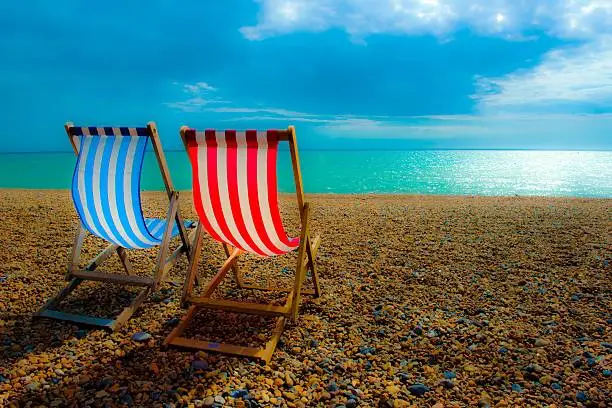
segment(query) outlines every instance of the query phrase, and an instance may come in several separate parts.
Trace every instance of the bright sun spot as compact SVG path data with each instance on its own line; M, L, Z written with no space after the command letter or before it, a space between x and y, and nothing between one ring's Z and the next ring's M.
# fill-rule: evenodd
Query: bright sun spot
M297 7L296 5L290 2L285 4L284 4L280 10L279 10L282 16L291 21L295 21L298 18Z
M503 14L499 13L497 13L496 17L496 21L499 23L503 22L505 18Z

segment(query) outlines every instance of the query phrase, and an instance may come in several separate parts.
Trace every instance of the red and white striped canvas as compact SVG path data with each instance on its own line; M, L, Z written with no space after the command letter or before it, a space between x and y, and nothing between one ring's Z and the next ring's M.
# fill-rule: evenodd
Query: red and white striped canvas
M299 247L299 238L289 238L284 229L278 205L277 180L276 168L279 139L278 132L273 130L265 131L235 131L229 130L223 131L207 130L203 132L190 129L185 132L185 138L193 172L193 193L194 205L204 228L215 240L226 243L245 251L263 256L281 255Z

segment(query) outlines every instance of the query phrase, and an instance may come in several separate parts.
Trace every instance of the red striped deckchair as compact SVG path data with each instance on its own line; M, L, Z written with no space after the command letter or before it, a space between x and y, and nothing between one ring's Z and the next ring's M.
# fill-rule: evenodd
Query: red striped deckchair
M269 362L283 330L287 318L296 320L301 294L320 295L315 258L320 238L311 239L309 233L309 205L304 199L295 132L292 126L285 130L249 131L198 131L185 127L181 128L181 135L192 166L194 206L201 221L198 225L189 271L183 291L183 303L191 305L183 320L168 336L165 343L179 346L220 352L262 359ZM271 338L263 349L189 339L181 336L198 308L206 308L277 317L277 323ZM236 262L241 254L250 253L265 257L281 255L297 249L299 253L293 287L288 289L245 285ZM288 238L283 226L278 204L276 164L279 143L288 141L292 160L298 205L301 218L301 233L299 238ZM204 290L202 296L193 296L192 291L200 255L203 230L222 244L228 258ZM229 270L233 271L235 281L240 288L286 292L288 296L283 306L242 302L210 298ZM302 286L309 268L312 273L314 290L303 290Z

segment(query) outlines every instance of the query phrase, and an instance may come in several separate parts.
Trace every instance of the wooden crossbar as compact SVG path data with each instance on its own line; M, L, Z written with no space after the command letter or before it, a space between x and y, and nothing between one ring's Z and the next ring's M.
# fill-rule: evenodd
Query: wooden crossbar
M145 277L133 275L122 275L105 272L98 270L94 271L82 270L77 271L72 271L72 276L86 280L97 281L134 286L152 286L155 282L153 279Z
M111 244L108 246L93 259L90 262L85 268L85 270L90 270L90 271L95 269L104 262L111 256L112 256L119 247L119 246L115 244Z
M207 298L210 297L216 288L222 281L225 276L229 271L237 260L239 255L244 252L236 248L227 259L217 273L209 283L204 291L203 298Z
M179 326L168 336L164 342L164 346L172 345L178 347L197 349L210 352L217 352L263 360L267 364L269 363L280 339L286 323L285 317L279 317L276 324L269 341L265 344L264 348L247 347L234 344L222 343L180 337L192 318L198 307L194 305L189 308L187 313L182 320Z
M87 325L103 327L108 329L112 329L115 324L115 319L108 319L92 316L75 314L48 309L39 312L37 315L41 317L45 317L54 319L59 320L64 320Z
M266 316L284 316L289 312L291 300L293 296L291 292L287 298L286 304L282 306L278 306L267 304L262 304L247 302L243 302L220 299L213 299L206 297L189 297L188 301L197 306L210 309L223 310L230 312L241 313L254 314Z

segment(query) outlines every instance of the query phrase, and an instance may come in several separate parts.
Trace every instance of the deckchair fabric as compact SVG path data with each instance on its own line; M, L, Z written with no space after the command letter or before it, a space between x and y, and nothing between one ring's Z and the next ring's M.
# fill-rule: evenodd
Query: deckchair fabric
M73 128L72 137L80 137L78 158L72 180L72 196L76 210L85 228L94 235L127 249L149 248L160 244L167 221L159 219L145 219L142 212L140 194L140 178L143 161L149 137L137 137L148 135L147 128L84 128ZM173 220L172 236L176 236L179 231Z
M277 178L276 169L279 138L278 131L260 131L250 130L238 132L231 130L222 131L208 130L204 131L189 130L185 132L186 145L193 171L193 183L194 205L204 228L215 240L229 244L244 251L262 256L271 256L283 254L299 248L300 238L289 238L284 229L278 205Z

